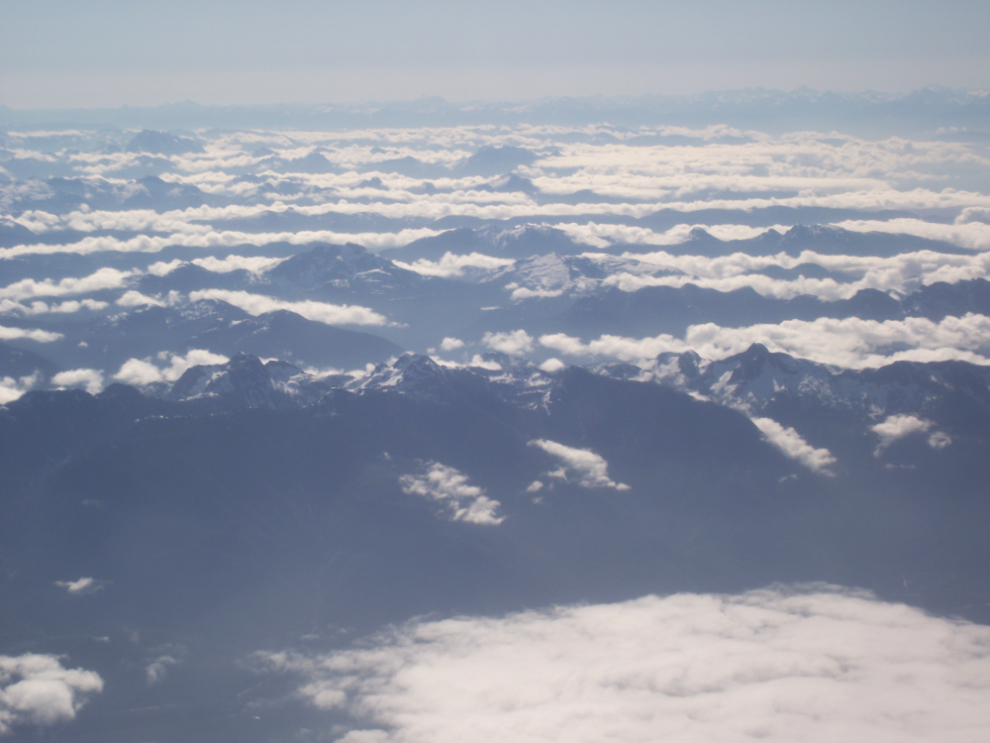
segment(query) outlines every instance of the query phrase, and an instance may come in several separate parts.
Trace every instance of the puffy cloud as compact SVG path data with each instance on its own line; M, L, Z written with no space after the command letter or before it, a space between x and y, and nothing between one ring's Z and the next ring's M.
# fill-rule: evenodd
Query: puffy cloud
M509 332L500 332L496 333L486 332L482 338L481 343L493 350L515 356L520 356L532 352L534 347L534 339L524 330L520 329Z
M157 298L145 295L135 290L129 290L122 295L116 302L117 305L125 307L152 306L164 306L165 302Z
M11 327L0 326L0 341L6 340L25 339L31 340L42 343L52 342L60 339L64 337L62 334L38 329L10 328Z
M887 417L884 421L871 427L871 430L879 436L880 441L873 455L879 457L885 449L898 440L916 433L924 433L928 431L934 426L934 422L911 415L893 415ZM940 449L951 444L951 439L947 434L936 432L929 437L929 443L933 448Z
M112 379L116 381L140 387L162 382L173 382L179 379L185 371L194 366L226 364L230 359L225 356L200 349L190 349L185 356L168 352L161 352L155 358L158 363L154 363L151 357L144 359L131 358L124 363Z
M331 325L346 324L369 325L385 325L388 319L368 308L352 305L336 305L310 300L291 302L248 292L217 289L190 292L189 299L194 302L206 299L217 299L240 308L252 315L257 315L278 310L288 310L311 320Z
M82 369L69 370L58 373L52 377L51 382L55 386L68 388L75 387L84 387L89 394L94 395L99 394L103 388L103 373L98 370L94 369L80 368Z
M18 399L33 388L39 382L39 374L37 373L28 376L24 376L16 379L8 376L0 377L0 405L4 405Z
M414 475L403 475L400 480L403 491L408 494L413 494L439 502L445 507L451 520L486 525L499 525L505 518L498 515L499 501L488 498L482 488L468 484L468 477L456 469L436 462L428 462L423 465L423 471Z
M460 277L472 270L488 272L496 271L513 266L514 260L494 257L475 252L465 255L456 255L446 252L439 261L431 261L424 259L420 259L412 263L406 263L393 259L394 264L399 267L422 275L444 277Z
M788 457L797 461L814 472L829 475L833 474L829 468L837 461L827 448L814 448L798 434L794 428L783 426L772 419L764 417L756 417L751 419L763 434L766 440Z
M559 460L562 464L558 469L545 473L547 477L576 482L580 487L591 488L611 488L621 491L630 490L628 485L612 481L607 474L608 463L604 458L590 450L570 447L550 440L541 439L529 441L529 445L537 447Z
M14 726L30 724L39 725L49 725L72 720L90 695L101 692L103 688L103 681L97 673L81 669L68 669L62 666L59 658L55 656L30 653L18 656L0 655L0 734L10 733Z
M952 438L946 432L936 431L929 436L928 441L929 446L935 449L943 449L952 444Z
M0 298L20 300L36 297L61 296L71 294L81 294L110 289L120 288L135 272L118 270L111 268L101 268L89 276L80 278L66 278L56 282L50 279L39 281L32 279L25 279L14 283L0 289Z
M91 577L82 577L74 581L56 581L55 585L66 590L69 594L76 595L82 595L95 593L103 589L105 585L103 581L97 580Z
M161 655L146 666L145 670L147 682L149 686L154 685L162 681L168 673L168 667L178 665L180 661L171 655Z
M440 345L440 348L445 351L452 351L464 347L464 342L458 338L450 337L444 337Z
M265 272L287 259L256 256L251 257L234 255L228 255L222 260L212 256L194 259L190 262L211 272L226 273L238 270L244 270L257 275Z
M580 339L562 334L548 334L540 337L539 344L571 356L603 356L632 362L655 358L659 353L693 350L704 358L717 360L742 352L754 343L762 343L772 351L846 368L875 368L900 360L926 362L957 359L990 366L990 316L968 314L961 318L948 316L937 323L922 317L880 322L855 318L838 319L822 318L812 321L791 320L776 324L762 324L737 328L725 328L712 323L690 326L682 339L665 333L652 338L637 339L606 335L585 344Z
M149 274L161 277L167 276L169 274L187 263L179 259L175 259L169 262L159 261L148 266L147 271Z
M556 358L550 358L539 365L539 369L545 372L551 373L559 371L567 366L564 362Z
M735 595L681 594L665 597L649 596L623 603L573 606L494 617L470 617L414 622L369 639L359 647L320 656L280 653L257 654L265 669L299 675L299 695L317 708L344 710L352 715L357 727L340 740L415 743L451 743L468 740L545 741L731 741L757 739L831 742L836 740L969 741L990 737L990 711L985 702L990 686L990 627L943 619L904 605L879 601L870 594L817 585L798 590L766 589Z

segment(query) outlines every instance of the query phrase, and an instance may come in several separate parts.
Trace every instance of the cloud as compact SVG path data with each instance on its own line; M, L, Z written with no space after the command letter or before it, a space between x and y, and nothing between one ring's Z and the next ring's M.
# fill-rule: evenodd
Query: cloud
M750 419L760 429L767 441L779 450L786 456L797 461L814 472L827 475L833 474L829 467L837 461L827 448L814 448L798 434L794 428L785 427L770 418L759 417Z
M106 268L101 268L89 276L80 278L66 278L56 282L50 279L39 281L32 279L23 279L0 289L0 298L19 300L37 297L60 296L70 294L81 294L110 289L120 288L135 272Z
M486 525L499 525L505 518L497 514L500 505L499 501L488 498L482 488L468 484L468 477L456 469L436 462L428 462L423 465L423 471L414 475L402 475L399 480L404 493L417 495L442 503L445 507L451 520Z
M453 337L444 337L440 345L441 350L450 351L464 347L465 343L461 340Z
M576 482L580 487L591 488L611 488L620 491L630 490L628 485L612 481L607 474L608 463L604 458L590 450L574 448L549 440L540 439L528 442L530 446L535 446L561 461L561 468L545 473L547 477Z
M100 370L83 368L81 369L69 370L58 373L51 378L51 383L56 386L65 388L82 387L91 395L99 394L103 388L103 374Z
M990 225L979 221L963 222L952 224L935 223L913 218L898 218L886 221L872 220L849 220L836 223L835 226L852 231L861 232L880 232L911 235L928 239L948 242L958 246L975 250L990 250Z
M157 276L162 277L166 276L177 269L187 264L187 262L179 259L175 259L168 262L159 261L148 266L147 273Z
M539 369L545 372L552 373L559 371L567 366L564 362L556 358L550 358L539 365Z
M936 431L929 436L928 443L932 448L940 450L952 444L952 438L946 432Z
M229 255L222 259L211 256L186 261L175 259L169 262L160 261L150 265L147 270L148 274L164 277L181 267L191 264L216 273L227 273L239 270L244 270L256 275L260 275L288 259L259 256L249 256Z
M412 263L393 260L394 264L399 267L425 276L450 277L461 277L472 269L485 272L497 271L515 265L515 260L494 257L475 252L465 255L456 255L446 252L439 261L430 261L422 258Z
M221 273L226 273L238 270L244 270L257 275L264 273L288 258L276 258L257 256L250 257L234 255L228 255L222 260L212 256L204 258L193 259L191 263L212 272Z
M871 427L871 430L879 436L880 441L873 455L879 457L883 451L896 441L916 433L924 433L928 431L935 425L933 421L922 419L912 415L893 415L887 417L884 421ZM931 448L940 449L944 448L952 443L951 436L942 432L935 432L927 439Z
M300 676L299 696L317 708L349 712L356 728L339 740L390 743L453 743L467 740L594 743L602 741L736 741L758 739L777 741L969 741L990 738L990 711L985 702L990 686L990 627L933 617L909 606L879 601L870 594L814 584L797 590L774 588L734 595L682 594L607 604L571 606L492 617L470 617L414 622L373 637L354 649L313 656L290 653L257 654L264 669Z
M180 661L171 655L161 655L147 665L145 670L147 682L149 686L155 685L163 680L168 673L168 667L178 665Z
M69 594L76 595L84 595L98 592L105 587L104 582L90 577L82 577L75 581L56 581L54 585L66 589Z
M33 302L28 306L5 299L0 301L0 313L18 312L28 315L55 313L71 314L84 309L92 311L97 311L108 307L108 302L89 299L79 301L73 300L67 300L57 304L48 304L39 300Z
M216 299L235 306L255 316L278 310L287 310L298 314L307 319L332 325L345 324L368 325L385 325L388 319L368 308L352 305L336 305L309 300L293 302L280 300L271 297L246 292L215 289L190 292L189 299L194 302L206 299Z
M38 725L49 725L72 720L90 695L102 692L104 682L96 672L79 669L67 669L62 666L59 658L55 656L30 653L18 656L0 655L0 735L10 733L14 726L31 724Z
M6 340L25 339L32 340L41 343L53 342L64 337L63 334L37 329L9 328L11 327L0 326L0 341Z
M39 381L40 374L36 371L33 375L25 376L16 379L8 376L0 377L0 405L5 405L18 399L33 388Z
M579 339L565 334L548 334L540 337L539 344L570 356L603 356L632 362L655 358L659 353L693 350L706 359L717 360L740 353L755 343L762 343L771 350L829 365L855 369L880 367L899 360L923 362L961 360L990 366L990 317L970 313L960 318L949 316L938 322L922 318L882 321L864 320L853 317L844 319L820 318L813 321L791 320L776 324L762 324L737 328L726 328L711 323L689 326L683 339L667 334L641 339L605 335L586 344Z
M98 252L156 253L167 247L223 248L244 245L261 246L276 242L286 242L297 245L321 242L336 244L355 243L372 250L400 247L419 239L437 236L444 231L427 228L403 229L397 233L340 233L326 230L270 233L252 233L236 231L179 232L166 236L141 235L124 239L107 236L87 237L74 243L21 245L0 249L0 259L11 258L27 255L41 255L65 253L86 255Z
M157 298L145 295L135 290L129 290L122 295L116 302L117 305L124 307L153 306L164 306L165 302Z
M754 238L767 232L768 228L734 224L719 224L713 225L684 223L676 225L661 233L657 233L648 228L620 224L598 223L591 221L585 224L571 223L557 223L552 226L566 233L572 240L595 247L605 248L615 244L678 245L690 240L693 229L702 229L720 240L742 240ZM789 230L789 225L776 225L772 228L782 232Z
M142 387L161 382L174 382L180 378L185 371L194 366L226 364L230 361L228 357L200 349L190 349L185 356L168 352L161 352L155 357L156 363L150 357L143 359L132 358L126 361L114 376L113 380L138 387Z
M534 339L524 330L520 329L511 332L485 333L481 340L482 344L496 351L515 356L520 356L532 352L534 347Z

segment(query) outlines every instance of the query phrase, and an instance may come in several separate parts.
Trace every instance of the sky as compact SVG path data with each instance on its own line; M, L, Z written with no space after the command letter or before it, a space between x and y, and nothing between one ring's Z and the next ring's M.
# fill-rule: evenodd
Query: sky
M0 0L0 104L16 108L59 108L157 105L189 100L204 104L249 104L349 102L441 96L451 100L525 100L549 96L680 94L752 87L901 92L933 85L971 89L990 87L990 3L961 0L937 3L911 1L787 3L773 0L680 2L516 1L465 3L445 0L263 3L252 0L146 2L41 0L29 3Z

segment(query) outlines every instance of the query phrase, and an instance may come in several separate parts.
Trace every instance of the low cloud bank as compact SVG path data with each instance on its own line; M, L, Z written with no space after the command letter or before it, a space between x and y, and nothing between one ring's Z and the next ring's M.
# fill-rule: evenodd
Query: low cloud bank
M15 726L32 724L45 726L73 720L90 695L103 691L103 681L97 673L81 669L66 669L57 656L28 653L17 657L0 655L0 735L9 734Z
M473 270L477 272L492 272L515 265L515 260L498 258L475 252L465 255L456 255L446 252L439 261L430 261L422 258L411 263L393 260L394 264L399 267L426 276L449 277L460 277Z
M854 369L875 368L900 360L923 362L961 360L990 366L990 317L969 313L960 318L949 316L938 322L922 318L883 321L865 320L853 317L844 319L820 318L814 321L790 320L775 324L761 324L737 328L727 328L711 323L690 326L682 339L668 334L642 339L605 335L587 343L562 333L540 336L539 343L543 346L573 357L609 357L629 362L651 359L664 352L681 353L692 349L704 358L718 360L740 353L755 343L766 345L771 351L781 352L820 363Z
M907 606L879 601L870 594L817 585L800 590L765 589L737 595L685 594L488 617L414 622L371 639L358 648L315 657L291 653L259 653L266 669L299 674L299 696L320 709L342 709L355 717L355 729L338 739L348 743L459 743L467 740L594 743L605 741L732 741L758 739L786 741L970 741L990 738L990 627L934 617Z
M278 310L289 310L307 319L331 325L349 324L362 325L384 325L388 322L384 316L368 308L354 305L336 305L311 300L297 301L284 301L272 297L247 292L217 289L207 289L189 293L189 300L194 302L206 299L216 299L237 307L255 316Z

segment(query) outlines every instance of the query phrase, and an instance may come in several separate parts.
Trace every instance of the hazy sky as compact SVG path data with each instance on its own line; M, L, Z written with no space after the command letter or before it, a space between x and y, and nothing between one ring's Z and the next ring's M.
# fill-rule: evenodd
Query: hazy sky
M932 85L980 89L990 86L990 2L778 2L771 0L744 2L535 1L457 2L434 0L344 2L300 0L280 3L234 0L151 2L131 1L0 0L0 103L20 108L143 105L189 100L205 103L258 103L378 100L440 95L452 100L523 99L552 95L675 93L758 86L791 89L804 85L821 89L902 91Z

